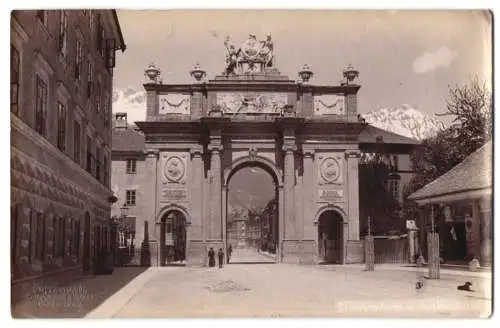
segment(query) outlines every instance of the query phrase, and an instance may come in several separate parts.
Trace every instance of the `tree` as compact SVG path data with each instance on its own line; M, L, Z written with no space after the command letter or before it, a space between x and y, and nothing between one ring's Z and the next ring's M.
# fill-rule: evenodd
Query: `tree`
M416 146L410 157L414 174L409 184L404 187L403 194L404 199L414 192L450 170L491 139L492 131L492 108L491 95L484 84L480 84L477 78L471 80L469 85L459 86L450 89L446 112L438 116L454 116L453 125L439 132L436 136L425 139L420 145ZM417 224L422 228L430 227L428 207L418 209L414 202L405 202L403 208L403 216L408 219L418 219L419 215L424 221ZM421 234L421 246L425 249L425 234Z
M392 169L389 161L389 157L380 151L374 154L363 154L359 167L359 185L360 219L361 235L366 235L368 226L367 217L371 216L371 232L377 234L383 234L392 231L399 231L402 227L399 218L395 213L399 208L399 203L397 199L389 190L387 185Z
M447 102L447 111L439 116L454 116L453 124L448 128L440 132L434 137L426 139L416 147L411 155L412 169L416 173L404 190L405 198L412 193L451 169L492 138L492 103L491 95L484 84L480 84L476 77L470 81L469 85L459 86L450 89L450 93Z

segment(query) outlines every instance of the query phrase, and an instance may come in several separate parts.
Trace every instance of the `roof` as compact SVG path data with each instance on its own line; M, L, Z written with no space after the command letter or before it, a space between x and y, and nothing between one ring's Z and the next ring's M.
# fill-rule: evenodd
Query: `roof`
M383 142L387 144L413 145L421 143L418 140L387 131L368 124L365 128L360 134L358 139L360 143L365 143L367 144L376 143L378 137L382 137Z
M114 9L112 10L113 18L117 27L120 40L121 48L122 52L124 52L126 48L126 44L125 44L123 35L117 14L116 10Z
M134 129L129 127L130 128L114 128L112 132L112 151L118 151L141 152L144 150L145 144L145 139L144 135L140 132Z
M490 188L492 187L492 141L490 141L470 155L452 169L410 195L408 199L417 200L421 200L430 198L440 196Z

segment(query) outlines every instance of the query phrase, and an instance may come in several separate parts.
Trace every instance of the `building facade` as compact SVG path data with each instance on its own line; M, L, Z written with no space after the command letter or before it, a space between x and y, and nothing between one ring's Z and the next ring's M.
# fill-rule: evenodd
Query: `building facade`
M11 279L13 290L13 302L19 296L28 295L22 290L29 288L30 284L77 277L86 271L93 271L95 253L109 246L108 229L110 213L110 186L111 130L112 115L111 107L113 72L116 50L125 50L125 45L115 10L30 10L24 11L13 11L11 15L11 132Z
M129 180L123 173L127 158L114 156L113 165L122 169L116 180L119 204L126 200L135 186L137 212L142 216L137 225L137 237L141 238L144 220L148 222L149 242L162 253L167 243L166 227L169 215L174 212L184 216L186 236L185 252L188 265L205 265L208 248L226 249L233 229L228 227L227 198L229 182L234 173L242 168L255 166L264 169L273 177L276 190L276 224L269 222L267 241L276 243L265 247L275 253L277 262L304 263L319 263L322 240L328 241L328 245L335 245L328 257L339 263L363 262L362 242L359 235L359 204L358 163L362 146L375 144L375 136L368 133L361 141L361 133L368 127L359 117L357 110L357 94L360 87L356 82L358 73L351 65L343 71L344 81L338 85L311 85L309 81L313 73L306 64L299 73L301 81L297 82L281 74L274 64L271 36L265 41L258 42L252 34L238 51L226 41L227 53L225 72L206 82L205 73L197 64L190 73L195 80L192 84L163 84L157 68L152 65L146 69L146 75L150 80L145 83L147 106L146 121L136 123L144 138L143 154L135 156L141 159L141 178L132 178L128 184L118 177ZM394 134L384 132L390 139ZM117 156L123 150L116 149Z
M489 141L449 171L410 195L409 199L415 201L422 209L419 224L422 239L426 241L426 232L430 232L434 224L434 231L439 232L441 259L445 262L463 264L475 259L483 266L492 266L493 231L492 222L493 200L492 194L493 150L493 143ZM422 248L426 249L425 241Z

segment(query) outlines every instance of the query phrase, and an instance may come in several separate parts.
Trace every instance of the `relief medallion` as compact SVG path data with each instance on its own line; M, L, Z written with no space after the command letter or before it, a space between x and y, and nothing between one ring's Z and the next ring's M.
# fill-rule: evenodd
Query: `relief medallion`
M185 164L183 160L179 157L177 156L172 156L167 159L167 160L164 167L164 174L168 181L173 182L180 182L183 177L184 177L185 173Z
M341 171L340 170L340 166L338 162L335 158L331 157L326 157L323 161L320 166L320 172L321 176L325 182L329 183L333 183L339 180L340 175Z

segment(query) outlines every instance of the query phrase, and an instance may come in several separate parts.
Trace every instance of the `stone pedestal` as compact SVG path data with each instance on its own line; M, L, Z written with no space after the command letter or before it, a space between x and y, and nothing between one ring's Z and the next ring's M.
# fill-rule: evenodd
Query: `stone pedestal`
M439 234L431 231L428 235L428 259L429 279L440 279L440 269L439 238Z
M348 240L346 244L345 264L357 264L362 263L364 262L363 245L362 241L360 240Z

